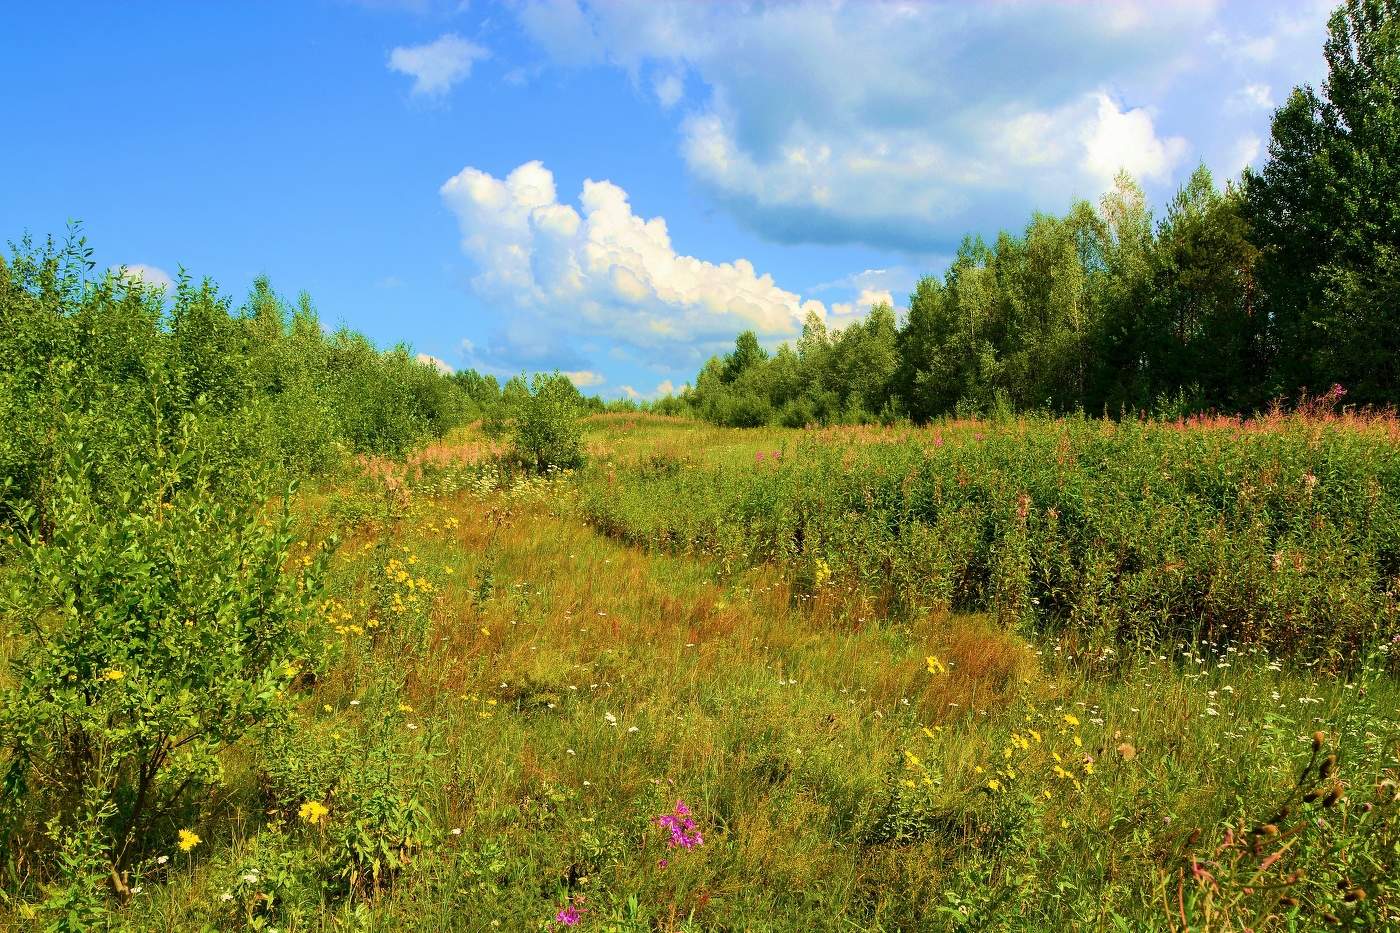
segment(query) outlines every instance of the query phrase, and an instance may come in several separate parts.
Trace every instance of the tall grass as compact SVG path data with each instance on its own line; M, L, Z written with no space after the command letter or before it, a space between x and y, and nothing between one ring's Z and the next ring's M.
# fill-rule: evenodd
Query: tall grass
M594 526L628 541L712 557L731 567L775 562L809 585L819 574L870 595L884 611L913 616L932 608L990 612L1020 632L1065 635L1076 650L1149 649L1202 639L1251 646L1340 666L1355 662L1368 644L1400 633L1400 450L1394 418L1277 417L1251 422L1222 419L1173 424L1024 418L1000 423L950 422L922 430L847 429L822 432L732 432L733 446L708 462L675 448L635 456L622 450L588 484L585 509Z

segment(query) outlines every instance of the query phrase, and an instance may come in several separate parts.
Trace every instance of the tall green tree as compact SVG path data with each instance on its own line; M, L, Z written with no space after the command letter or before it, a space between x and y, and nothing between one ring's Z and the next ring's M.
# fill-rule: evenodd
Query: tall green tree
M1393 290L1378 296L1369 288L1393 289L1393 256L1400 245L1400 0L1347 0L1330 17L1324 51L1329 73L1320 94L1309 86L1297 87L1273 119L1268 161L1262 172L1246 174L1245 193L1255 243L1260 247L1259 281L1269 308L1275 363L1274 390L1288 395L1305 386L1316 391L1335 380L1347 386L1359 402L1394 402L1400 389L1393 360L1400 351L1400 315Z

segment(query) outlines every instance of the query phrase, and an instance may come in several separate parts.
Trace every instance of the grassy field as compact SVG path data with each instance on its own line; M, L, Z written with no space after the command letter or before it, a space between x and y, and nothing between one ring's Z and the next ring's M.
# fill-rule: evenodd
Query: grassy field
M169 845L136 873L118 922L135 929L696 930L1195 930L1393 928L1400 923L1400 804L1395 803L1400 704L1395 658L1400 482L1395 422L1369 419L1146 425L1053 421L951 422L923 430L730 430L630 414L592 419L584 472L538 479L501 474L490 441L469 431L422 453L408 469L378 463L300 497L306 552L331 533L340 537L323 612L325 663L301 677L298 715L227 755L224 793L168 829ZM35 923L32 907L9 905L12 926Z

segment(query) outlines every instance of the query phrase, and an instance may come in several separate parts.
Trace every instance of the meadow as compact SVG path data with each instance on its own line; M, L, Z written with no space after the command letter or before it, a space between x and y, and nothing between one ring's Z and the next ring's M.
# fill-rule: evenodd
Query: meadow
M1137 423L1035 418L942 421L923 428L733 429L638 413L592 416L584 426L584 468L527 473L478 427L461 428L402 462L371 456L304 486L287 502L286 573L318 575L299 665L276 684L289 707L220 750L213 790L154 819L116 891L60 890L11 853L3 913L14 928L533 930L1241 930L1390 927L1400 922L1399 684L1396 680L1399 424L1393 417L1317 414ZM99 689L136 689L111 661ZM80 848L50 841L61 859L81 859Z

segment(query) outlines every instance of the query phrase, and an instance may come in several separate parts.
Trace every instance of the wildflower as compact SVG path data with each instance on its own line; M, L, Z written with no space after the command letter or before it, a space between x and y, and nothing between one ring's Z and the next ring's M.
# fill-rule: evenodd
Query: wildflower
M324 822L329 812L327 807L318 801L306 801L300 808L298 815L301 820L310 825L316 825Z
M178 846L181 851L188 852L198 845L202 840L198 835L187 829L180 829L178 832Z
M677 800L673 812L661 815L656 820L657 825L669 832L668 847L690 849L703 844L703 838L687 805L682 800Z
M1069 725L1073 727L1077 727L1080 725L1080 721L1077 717L1070 713L1065 713L1063 717L1064 721Z
M929 674L943 674L947 673L947 668L941 660L935 656L930 655L926 658L927 670Z
M586 909L580 906L583 902L582 896L576 895L570 903L556 913L554 924L562 926L575 926L579 924Z
M109 669L102 674L101 679L108 681L118 681L122 679L126 676L125 672L118 669Z

